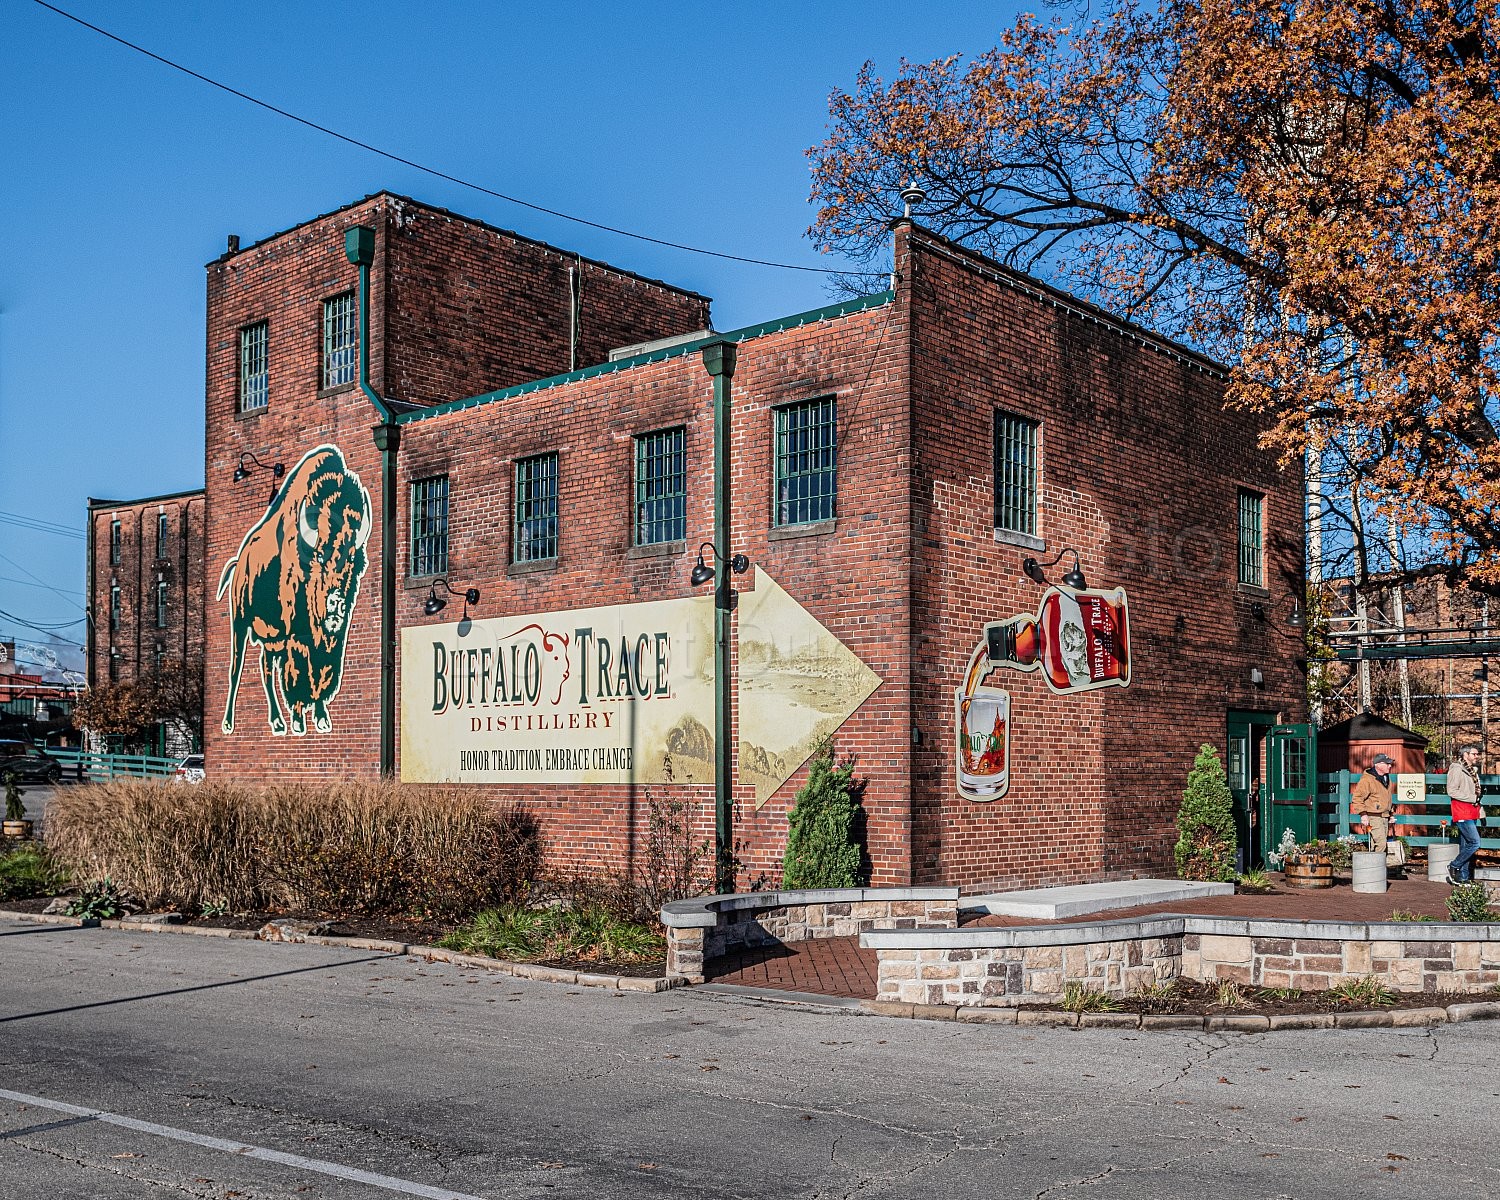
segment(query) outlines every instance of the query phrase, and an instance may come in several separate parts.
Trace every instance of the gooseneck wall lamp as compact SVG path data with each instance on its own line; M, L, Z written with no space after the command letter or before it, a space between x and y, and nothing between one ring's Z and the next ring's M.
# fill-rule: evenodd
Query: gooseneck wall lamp
M247 460L263 470L270 470L275 480L281 479L285 473L285 465L279 461L269 465L262 462L251 452L245 451L240 454L233 476L233 481L237 483L241 482L253 473L252 468L246 465ZM274 502L277 488L273 482L267 501L268 506Z
M1055 565L1066 555L1072 554L1073 560L1073 568L1063 574L1062 583L1071 589L1078 591L1086 590L1087 582L1081 570L1078 552L1069 546L1061 550L1054 558L1045 563L1039 563L1035 557L1023 558L1022 567L1024 574L1033 581L1043 586L1048 586L1049 582L1044 569Z
M714 579L716 575L716 568L705 561L704 550L710 551L717 560L726 562L733 574L744 574L748 569L750 564L746 554L736 554L726 560L719 552L712 542L704 542L700 547L696 564L692 569L689 580L694 587L699 586Z
M467 621L469 617L468 609L470 605L478 605L481 595L477 588L470 587L463 590L453 589L445 578L439 578L431 585L429 595L423 606L424 613L429 616L435 615L443 610L447 604L446 598L438 594L437 589L440 585L447 594L461 596L464 604L463 620Z

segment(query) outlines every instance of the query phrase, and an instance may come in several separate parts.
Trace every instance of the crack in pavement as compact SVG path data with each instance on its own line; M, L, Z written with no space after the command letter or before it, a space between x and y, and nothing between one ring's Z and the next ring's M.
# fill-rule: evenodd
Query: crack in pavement
M217 1192L197 1190L185 1183L155 1178L99 1162L92 1162L43 1145L12 1139L11 1144L21 1147L29 1151L51 1157L63 1162L70 1163L86 1170L95 1170L154 1187L168 1189L183 1195L194 1197L198 1200L216 1200ZM250 1193L240 1193L249 1200Z

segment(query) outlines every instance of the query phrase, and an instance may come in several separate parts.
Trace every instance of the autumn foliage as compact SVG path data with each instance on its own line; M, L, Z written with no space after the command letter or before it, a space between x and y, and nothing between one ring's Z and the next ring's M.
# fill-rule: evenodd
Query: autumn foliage
M1267 415L1267 444L1289 459L1335 441L1384 517L1419 542L1427 568L1500 592L1500 401L1496 399L1500 289L1495 267L1500 199L1500 82L1495 3L1419 4L1410 0L1172 0L1159 6L1127 2L1071 25L1024 16L982 55L903 66L887 83L867 63L850 91L832 94L830 136L810 152L818 217L811 233L825 248L868 263L884 254L902 182L917 181L930 196L914 215L925 225L1211 354L1232 367L1229 402Z

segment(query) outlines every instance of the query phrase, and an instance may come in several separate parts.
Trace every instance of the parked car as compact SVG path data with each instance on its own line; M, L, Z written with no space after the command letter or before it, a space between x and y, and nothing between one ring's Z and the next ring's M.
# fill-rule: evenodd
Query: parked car
M37 747L24 741L0 741L0 781L8 774L15 774L20 782L56 784L60 779L62 774L62 764Z
M191 754L182 759L175 770L174 779L179 782L194 783L202 783L205 778L205 760L202 754Z

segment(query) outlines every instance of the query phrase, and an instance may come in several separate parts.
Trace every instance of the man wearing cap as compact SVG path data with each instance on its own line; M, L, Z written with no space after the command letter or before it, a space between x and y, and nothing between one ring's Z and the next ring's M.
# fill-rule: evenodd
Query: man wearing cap
M1351 796L1351 813L1362 817L1370 832L1370 850L1382 853L1386 851L1390 817L1393 807L1390 772L1395 763L1392 757L1381 752L1373 758L1370 769L1365 772L1354 786Z

